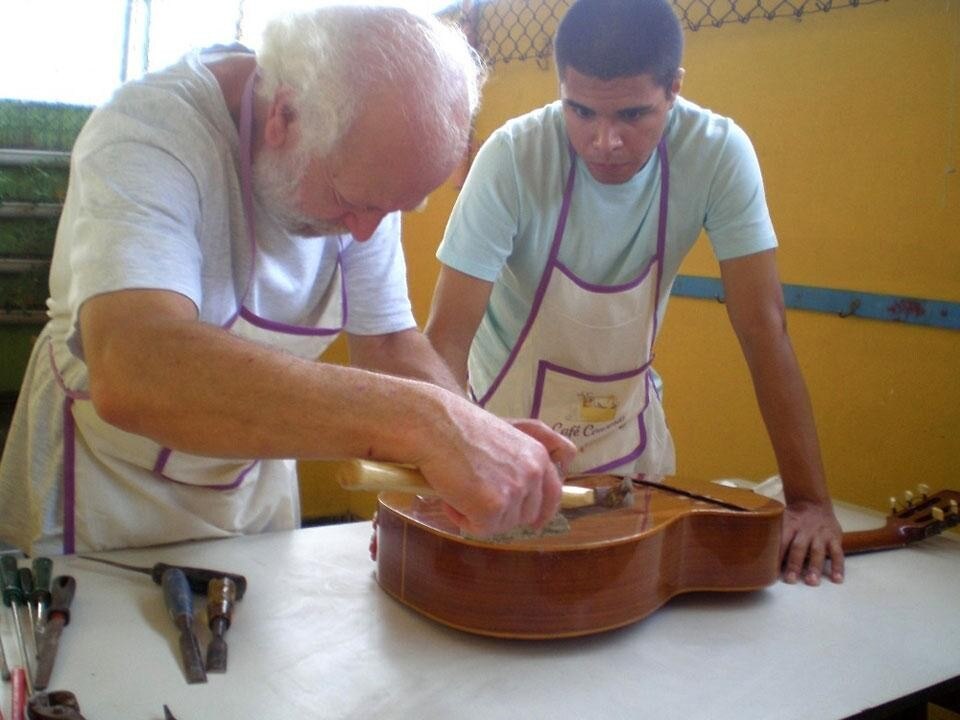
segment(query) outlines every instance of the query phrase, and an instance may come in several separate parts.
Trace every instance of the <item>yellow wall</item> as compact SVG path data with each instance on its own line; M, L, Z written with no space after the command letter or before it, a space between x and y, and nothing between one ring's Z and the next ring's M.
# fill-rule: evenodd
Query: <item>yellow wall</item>
M761 20L686 33L684 96L737 120L753 139L764 173L768 200L782 246L778 252L783 282L960 302L960 88L960 0L892 0L882 3L807 15L802 19ZM831 491L839 499L886 510L886 498L923 481L935 487L960 487L960 332L790 310L790 330L812 394ZM689 476L763 478L776 471L742 359L720 303L673 297L658 347L657 366L665 381L668 420L677 441L679 472ZM497 65L487 86L476 133L480 142L505 119L551 101L556 95L555 69L529 61ZM434 252L457 192L449 184L434 193L426 212L405 216L404 230L414 308L421 323L425 321L438 268ZM304 514L368 513L369 497L359 503L323 483L323 464L304 463ZM680 270L684 274L718 276L717 264L703 238Z

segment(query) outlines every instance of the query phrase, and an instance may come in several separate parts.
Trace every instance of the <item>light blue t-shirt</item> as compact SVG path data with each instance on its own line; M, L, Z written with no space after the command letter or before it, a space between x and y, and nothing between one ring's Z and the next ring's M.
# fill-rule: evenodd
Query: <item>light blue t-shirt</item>
M511 120L494 132L479 151L450 218L436 257L449 267L494 284L491 297L470 351L471 386L482 395L506 360L526 320L548 257L561 207L565 182L570 168L570 154L560 101ZM678 97L665 129L670 171L668 223L660 311L662 316L678 267L704 229L719 261L774 248L777 242L766 204L759 164L749 138L733 121ZM609 186L596 181L578 157L573 198L558 259L587 282L604 285L621 284L637 277L656 250L660 185L659 156L657 152L629 182Z

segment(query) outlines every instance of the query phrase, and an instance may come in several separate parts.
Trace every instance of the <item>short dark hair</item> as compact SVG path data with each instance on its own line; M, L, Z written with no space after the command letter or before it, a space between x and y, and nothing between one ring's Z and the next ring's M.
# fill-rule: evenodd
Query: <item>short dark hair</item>
M669 91L678 74L683 48L683 36L679 20L669 0L576 0L560 22L555 37L555 58L561 79L567 67L572 67L582 74L604 80L651 73L656 83Z

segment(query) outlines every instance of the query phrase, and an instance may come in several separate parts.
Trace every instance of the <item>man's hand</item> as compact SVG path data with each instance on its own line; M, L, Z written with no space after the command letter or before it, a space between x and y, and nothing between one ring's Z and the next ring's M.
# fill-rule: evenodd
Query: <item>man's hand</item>
M467 401L457 398L446 405L447 422L439 425L428 455L417 462L427 480L443 497L448 516L465 532L480 537L506 533L519 526L541 527L555 515L559 508L562 481L559 468L571 462L577 450L572 443L540 422L533 420L516 421L517 428Z
M830 506L806 502L795 502L787 505L784 515L780 554L784 582L796 583L801 576L806 584L812 586L819 585L821 576L826 573L826 560L830 561L829 578L836 583L842 583L844 574L844 558L841 544L842 530Z
M507 421L514 427L539 441L544 445L557 468L563 474L565 470L573 461L578 451L576 445L570 440L554 431L541 421L528 418L512 418Z

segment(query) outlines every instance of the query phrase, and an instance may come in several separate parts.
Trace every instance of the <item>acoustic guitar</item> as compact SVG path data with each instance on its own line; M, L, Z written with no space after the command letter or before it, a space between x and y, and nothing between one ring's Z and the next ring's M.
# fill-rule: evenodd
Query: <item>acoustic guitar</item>
M567 523L559 532L484 539L465 537L442 511L439 498L389 491L379 494L372 549L377 565L376 576L380 587L403 604L447 626L486 636L532 639L569 637L605 631L639 621L679 594L696 591L751 591L775 583L780 576L779 549L783 504L745 489L673 477L657 482L636 479L633 504L619 508L586 507L562 511ZM881 538L850 532L850 553L915 538L914 531L902 529L923 522L923 536L944 529L910 513L889 522ZM611 476L584 476L571 481L587 487L608 487L622 480Z

